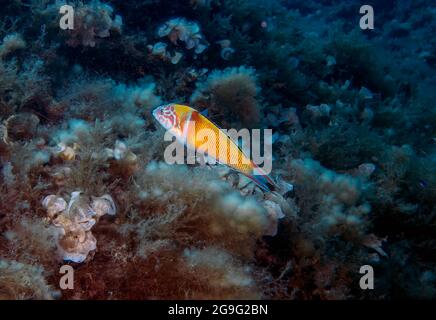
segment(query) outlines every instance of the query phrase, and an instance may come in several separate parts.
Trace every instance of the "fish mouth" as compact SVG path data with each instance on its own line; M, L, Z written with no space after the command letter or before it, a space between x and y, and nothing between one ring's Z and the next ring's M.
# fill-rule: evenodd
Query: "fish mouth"
M154 110L153 108L152 114L155 119L158 120L158 112L160 108L160 106L156 107Z
M155 118L157 114L157 111L159 107L157 107L152 110L152 114Z

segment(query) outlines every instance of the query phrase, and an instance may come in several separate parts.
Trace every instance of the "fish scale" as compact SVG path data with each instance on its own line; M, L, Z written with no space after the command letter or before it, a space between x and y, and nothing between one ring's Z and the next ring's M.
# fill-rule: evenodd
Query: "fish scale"
M182 131L188 125L187 144L194 147L198 152L206 154L209 157L221 163L229 166L245 174L252 174L253 168L251 161L240 149L233 140L231 140L228 136L209 120L201 114L195 111L189 122L187 121L181 123ZM200 140L200 134L203 130L208 130L214 137L207 136Z

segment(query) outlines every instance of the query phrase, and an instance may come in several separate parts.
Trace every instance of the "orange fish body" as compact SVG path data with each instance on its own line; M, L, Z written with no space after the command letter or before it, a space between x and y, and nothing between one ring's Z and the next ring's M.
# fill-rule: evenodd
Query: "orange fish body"
M212 122L199 112L188 106L176 104L169 104L157 108L153 111L153 115L165 129L170 131L178 140L197 152L206 155L209 163L213 161L226 165L243 174L252 180L264 190L269 191L274 188L274 182L252 161L247 157L232 139Z

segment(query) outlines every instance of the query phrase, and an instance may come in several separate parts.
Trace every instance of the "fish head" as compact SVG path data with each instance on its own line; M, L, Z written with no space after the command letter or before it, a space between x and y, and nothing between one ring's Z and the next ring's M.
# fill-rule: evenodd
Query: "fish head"
M154 109L152 113L154 117L166 130L178 129L179 131L183 127L188 115L194 111L194 109L188 106L179 104L172 103L170 104L163 105Z
M167 130L169 130L177 126L178 126L178 117L175 109L175 105L173 104L167 104L158 107L154 109L152 113L154 118Z

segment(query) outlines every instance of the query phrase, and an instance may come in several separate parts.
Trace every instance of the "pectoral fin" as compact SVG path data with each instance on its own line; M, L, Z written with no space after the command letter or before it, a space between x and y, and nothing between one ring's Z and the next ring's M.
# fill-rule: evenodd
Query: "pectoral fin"
M186 142L189 134L189 129L191 122L191 118L192 112L188 112L182 116L180 123L182 133L182 137Z

